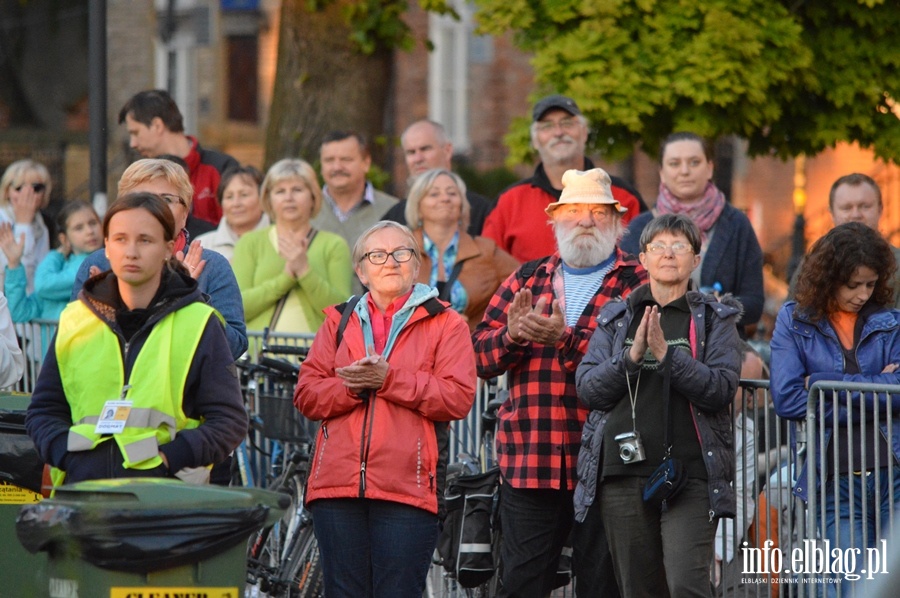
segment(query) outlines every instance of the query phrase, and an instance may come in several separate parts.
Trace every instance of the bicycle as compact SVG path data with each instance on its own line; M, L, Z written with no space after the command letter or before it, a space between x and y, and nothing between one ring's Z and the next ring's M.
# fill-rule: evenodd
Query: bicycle
M304 506L304 496L316 425L302 417L293 405L293 387L299 372L299 365L267 355L290 355L304 358L307 348L279 345L268 345L265 338L256 364L244 363L240 366L247 374L248 406L253 416L250 434L243 451L238 453L238 469L245 484L254 470L267 472L267 489L285 493L285 513L273 526L261 530L248 541L247 582L245 593L246 597L299 598L316 598L322 595L322 569L310 512ZM254 468L250 462L247 445L260 456Z
M300 366L310 347L302 346L269 344L269 330L265 329L258 354L255 361L247 354L235 363L240 372L246 407L249 413L250 427L247 436L235 452L234 467L232 474L232 485L266 487L267 471L270 479L277 476L277 472L272 473L272 467L282 453L282 440L296 441L300 440L312 442L315 430L314 424L302 418L293 406L292 397ZM295 362L285 360L284 355L296 358ZM284 425L292 425L288 430L279 429Z
M280 476L269 486L270 490L281 492L286 495L286 508L283 517L271 527L265 528L252 537L248 547L248 569L245 596L252 597L316 598L322 595L322 572L317 543L313 531L311 515L303 504L304 489L310 456L309 451L295 450L287 457L285 466Z

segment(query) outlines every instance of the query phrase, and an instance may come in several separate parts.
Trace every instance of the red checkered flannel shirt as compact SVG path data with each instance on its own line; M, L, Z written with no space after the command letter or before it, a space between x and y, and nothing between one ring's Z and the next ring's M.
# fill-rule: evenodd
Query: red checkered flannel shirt
M561 294L553 289L563 289L562 276L553 276L560 269L561 259L558 253L523 265L504 282L494 295L473 335L478 375L483 378L497 377L508 371L509 397L500 408L496 440L499 466L505 481L518 488L560 489L563 467L568 489L574 489L576 482L576 463L583 425L589 411L576 398L575 371L586 351L601 308L611 298L625 296L646 281L647 274L637 260L617 249L616 261L597 294L581 315L576 326L567 326L562 338L553 346L531 343L515 344L507 333L507 310L517 290L531 288L534 303L546 296L548 311L552 300ZM522 273L532 269L530 278Z

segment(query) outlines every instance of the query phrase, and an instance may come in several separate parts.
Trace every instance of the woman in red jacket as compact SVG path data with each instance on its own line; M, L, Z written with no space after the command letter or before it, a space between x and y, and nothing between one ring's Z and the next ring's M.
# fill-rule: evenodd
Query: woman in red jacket
M465 320L437 298L437 290L415 283L420 263L416 241L405 226L384 220L361 235L352 252L356 273L369 290L361 299L330 308L302 368L294 399L299 410L310 419L321 421L306 497L312 513L323 562L326 596L421 597L438 533L438 514L448 447L448 422L465 417L473 403L476 377L473 347ZM339 344L336 336L344 310L352 309Z

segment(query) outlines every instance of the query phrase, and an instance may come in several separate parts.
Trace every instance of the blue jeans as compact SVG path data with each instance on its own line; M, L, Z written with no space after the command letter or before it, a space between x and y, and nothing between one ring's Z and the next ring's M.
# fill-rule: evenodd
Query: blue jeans
M438 517L424 510L394 502L366 499L321 499L311 503L310 508L323 565L325 594L330 598L382 597L387 598L421 598L438 534Z
M849 548L859 548L861 552L857 559L855 574L865 567L866 548L881 548L880 539L890 537L890 513L893 508L896 517L900 512L900 467L893 467L893 489L889 484L888 468L861 474L843 474L828 480L820 497L824 502L825 512L824 535L829 541L832 549L839 548L845 551ZM836 595L835 585L828 584L828 595ZM849 589L850 580L844 580L843 585L845 595ZM834 494L837 485L837 505ZM863 504L865 504L865 517L863 517ZM879 488L876 494L876 480ZM853 495L851 504L851 487Z

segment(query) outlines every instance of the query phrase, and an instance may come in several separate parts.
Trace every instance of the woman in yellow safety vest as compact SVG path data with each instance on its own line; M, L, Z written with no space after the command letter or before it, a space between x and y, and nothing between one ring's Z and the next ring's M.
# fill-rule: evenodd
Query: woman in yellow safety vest
M172 258L176 223L163 198L151 193L133 193L117 200L104 217L103 232L111 270L88 279L76 300L65 308L36 385L26 417L26 428L43 460L54 468L53 485L98 478L177 476L186 481L201 483L208 480L209 466L225 459L245 435L248 422L220 314L205 303L195 281L178 261Z

